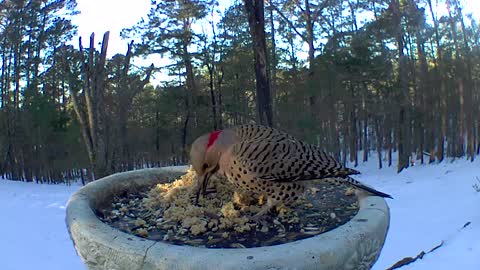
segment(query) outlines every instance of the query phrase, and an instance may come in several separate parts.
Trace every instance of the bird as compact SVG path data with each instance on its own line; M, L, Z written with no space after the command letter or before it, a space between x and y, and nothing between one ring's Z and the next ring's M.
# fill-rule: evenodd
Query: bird
M200 194L204 195L207 188L210 177L215 174L222 175L238 189L267 197L266 203L254 217L256 219L264 215L271 209L281 203L287 203L297 200L303 193L305 188L302 182L310 180L320 180L336 185L344 183L373 195L388 198L392 198L390 194L383 193L352 178L351 175L360 174L356 170L345 167L333 157L317 146L306 143L285 132L270 127L253 124L247 124L207 133L197 138L192 144L190 151L190 158L192 166L198 177L197 185L194 190L197 205Z

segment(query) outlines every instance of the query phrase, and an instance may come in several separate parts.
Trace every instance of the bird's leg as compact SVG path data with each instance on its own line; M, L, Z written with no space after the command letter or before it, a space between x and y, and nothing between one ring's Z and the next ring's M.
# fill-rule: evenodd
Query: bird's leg
M209 180L212 174L208 173L206 174L208 175L206 175L204 180L202 184L201 191L201 192L204 197L206 194L207 189Z
M270 197L267 199L267 203L262 207L260 211L251 218L251 220L255 221L259 221L264 215L268 213L270 209L271 209L280 203L281 202Z
M195 205L198 206L199 204L199 199L201 191L201 187L199 184L196 188L195 186Z
M194 190L195 192L195 205L199 206L199 200L200 194L205 195L206 183L207 182L206 175L205 175L200 178L198 178L197 183Z

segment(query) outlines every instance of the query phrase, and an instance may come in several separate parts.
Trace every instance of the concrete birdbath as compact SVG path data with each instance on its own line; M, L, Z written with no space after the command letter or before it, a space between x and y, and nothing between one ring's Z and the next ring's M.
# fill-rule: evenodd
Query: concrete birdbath
M66 221L70 234L78 254L89 269L114 269L118 270L147 269L313 269L370 269L378 257L383 246L389 226L389 209L383 198L372 196L358 198L359 209L357 214L346 223L332 230L304 239L277 245L248 248L206 248L172 244L161 241L153 241L120 231L101 221L97 216L98 211L111 203L113 198L122 194L138 191L162 182L170 181L185 173L185 168L164 168L146 169L115 174L90 183L72 195L68 203Z

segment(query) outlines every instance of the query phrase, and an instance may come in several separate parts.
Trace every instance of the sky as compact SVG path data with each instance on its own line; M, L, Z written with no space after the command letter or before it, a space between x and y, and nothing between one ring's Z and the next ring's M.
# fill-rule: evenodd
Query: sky
M103 35L106 31L110 31L109 47L106 56L110 57L117 53L126 53L129 40L121 40L120 33L122 29L131 27L137 23L142 17L146 17L150 8L150 0L138 0L134 1L126 0L77 0L78 6L79 14L73 17L72 22L78 26L78 34L73 42L74 46L78 46L78 36L81 36L85 47L87 47L91 33L95 32L95 38L97 45L102 39ZM474 13L474 17L480 21L480 0L463 0L465 7L464 13ZM157 67L166 65L168 60L159 58L158 56L145 59L134 59L134 65L141 66L148 66L153 62ZM155 81L159 82L168 78L168 76L161 74L156 74L153 80L155 85ZM227 7L233 4L236 0L220 0L220 6ZM439 14L442 15L446 13L446 8L439 7ZM434 4L437 1L433 0Z
M78 36L82 37L84 46L88 46L89 36L95 31L95 39L100 43L105 32L110 31L109 45L107 53L109 57L117 53L126 53L127 50L128 40L121 40L120 33L122 29L135 25L143 16L146 17L150 8L150 0L139 0L135 1L125 0L77 0L78 5L77 8L81 13L72 18L74 24L78 26ZM75 40L76 44L78 41L78 37Z
M80 13L72 18L73 24L78 26L78 34L73 40L73 45L78 47L78 37L82 37L83 46L88 48L89 37L93 31L95 34L95 43L98 44L102 41L103 35L106 31L110 31L109 41L107 53L107 58L119 53L126 54L129 40L125 40L120 37L120 32L125 28L129 28L133 26L143 18L146 18L150 8L151 0L138 0L134 1L128 0L77 0L77 9ZM133 59L133 65L140 66L149 66L153 62L156 67L164 66L170 64L167 59L163 59L158 55L147 59L137 58ZM151 81L155 85L170 78L165 74L154 74ZM221 6L227 7L232 5L235 0L219 0Z

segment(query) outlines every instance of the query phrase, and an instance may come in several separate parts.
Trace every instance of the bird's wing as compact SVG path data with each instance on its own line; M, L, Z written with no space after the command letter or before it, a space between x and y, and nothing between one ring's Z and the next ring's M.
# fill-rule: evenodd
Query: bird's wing
M245 171L259 179L271 181L276 181L287 182L309 180L326 178L331 177L345 177L359 172L344 167L332 157L317 147L289 138L281 137L264 140L248 140L235 144L232 153L233 166L239 166Z
M242 140L259 140L275 138L293 139L293 137L286 133L279 130L264 126L252 124L246 124L239 126L235 127L235 131L238 137Z

